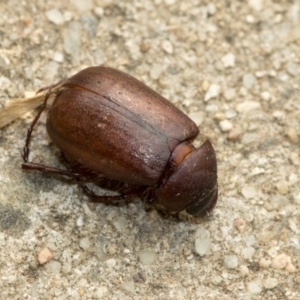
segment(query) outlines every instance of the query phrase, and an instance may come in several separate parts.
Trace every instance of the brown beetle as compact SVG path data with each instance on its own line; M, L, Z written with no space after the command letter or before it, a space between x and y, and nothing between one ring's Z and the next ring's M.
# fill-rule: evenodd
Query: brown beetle
M55 145L61 150L69 169L63 170L53 168L28 162L29 144L32 130L44 108L51 92L49 89L43 105L28 131L23 157L24 161L23 168L65 175L75 178L92 199L99 202L112 203L133 195L137 195L172 212L178 212L184 210L193 215L198 215L210 211L215 205L218 197L216 156L211 144L208 140L197 150L191 143L197 136L199 131L194 122L167 100L146 85L129 75L108 67L98 66L85 69L63 82L48 113L46 126L48 134ZM84 183L87 179L95 180L101 178L107 178L116 182L127 183L127 188L126 192L119 190L121 196L107 196L95 195Z

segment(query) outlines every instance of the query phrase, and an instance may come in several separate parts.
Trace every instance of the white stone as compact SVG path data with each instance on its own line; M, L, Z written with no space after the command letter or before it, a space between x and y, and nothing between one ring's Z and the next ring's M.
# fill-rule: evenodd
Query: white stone
M293 62L288 62L286 66L286 69L288 73L289 74L293 76L297 76L300 72L299 73L300 69L299 65Z
M139 258L140 262L144 265L151 265L155 263L156 259L156 253L152 250L143 250L139 252Z
M107 260L106 261L106 265L109 267L107 268L113 269L116 265L116 260L112 258Z
M235 65L235 55L232 53L227 53L226 55L222 57L222 62L225 68L234 67Z
M204 101L208 101L213 98L216 98L220 93L221 87L219 85L215 84L211 84L205 95L204 100Z
M253 101L244 101L236 106L236 110L240 113L247 113L254 110L262 108L259 102Z
M289 204L289 201L287 197L282 195L274 195L270 197L269 201L266 202L266 208L270 211L275 210L279 210L283 207L284 207ZM267 205L268 203L269 205L269 206Z
M162 65L160 64L153 64L150 70L150 75L151 79L155 80L159 79L159 78L161 75L163 71Z
M252 247L247 247L242 250L242 255L245 260L250 260L248 261L252 260L253 256L255 253L255 249Z
M277 279L275 278L267 278L264 282L263 284L266 289L271 289L275 288L278 284L279 283Z
M59 274L61 269L61 263L57 261L50 261L46 266L46 270L50 273L55 274Z
M230 89L226 89L223 94L225 99L228 101L233 100L235 98L236 94L236 92L234 88L228 88Z
M257 11L261 11L263 7L263 0L248 0L248 5L252 8Z
M250 281L252 282L248 282L247 287L247 291L248 289L249 293L254 294L260 294L262 291L261 283L258 281Z
M262 99L266 101L269 101L271 97L270 93L267 91L265 91L260 94L261 98Z
M90 242L88 238L86 237L85 237L81 239L80 240L79 244L80 246L83 250L87 250L90 246Z
M203 227L204 226L199 226L196 231L195 234L195 250L198 255L203 256L208 252L211 246L210 236L210 232Z
M166 53L171 54L173 53L173 44L168 40L163 40L162 43L162 48Z
M96 299L100 299L104 297L106 298L107 297L108 289L107 287L104 286L96 288L95 292L94 296L95 294Z
M250 24L254 24L256 21L255 17L252 15L247 15L246 18L246 22Z
M80 216L78 217L76 223L78 227L79 227L83 226L84 222L83 216L82 215L78 215Z
M216 12L216 7L214 3L210 2L207 7L207 10L210 15L214 15Z
M223 132L226 132L232 129L233 125L230 121L227 120L223 120L219 122L219 125L220 127Z
M233 109L229 109L225 111L225 114L226 118L230 119L235 117L237 116L237 112Z
M124 282L121 286L121 287L124 291L128 293L133 294L135 293L135 285L133 281L126 281L128 282Z
M296 269L294 265L292 264L291 257L284 253L282 253L278 255L273 259L271 266L275 269L283 269L285 268L288 272L292 273L296 271Z
M63 62L64 58L63 54L60 52L55 52L53 56L53 60L60 63L61 62Z
M238 265L238 259L236 255L226 255L223 260L223 263L225 267L229 269L233 269L237 267Z
M62 25L64 22L64 18L62 14L58 9L54 8L54 9L49 10L46 12L46 16L49 21L57 25Z
M251 73L248 73L243 76L243 86L247 89L251 89L255 84L257 80L255 76Z
M249 274L249 270L247 266L245 265L241 265L239 269L240 269L240 272L242 276L247 276Z
M86 0L82 1L74 0L70 0L70 4L71 4L76 8L78 12L85 12L89 10L92 10L94 6L93 0Z
M250 199L255 198L257 193L255 188L253 186L247 185L242 188L242 193L243 195L246 199Z

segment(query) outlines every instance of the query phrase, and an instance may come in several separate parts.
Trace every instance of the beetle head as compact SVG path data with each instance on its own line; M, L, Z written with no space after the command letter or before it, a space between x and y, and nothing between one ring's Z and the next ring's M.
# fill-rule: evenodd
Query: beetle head
M170 211L180 211L185 210L192 215L201 215L212 210L216 204L218 196L217 173L217 166L215 152L210 142L206 141L201 147L187 154L181 163L177 166L172 174L156 191L156 196L161 205Z

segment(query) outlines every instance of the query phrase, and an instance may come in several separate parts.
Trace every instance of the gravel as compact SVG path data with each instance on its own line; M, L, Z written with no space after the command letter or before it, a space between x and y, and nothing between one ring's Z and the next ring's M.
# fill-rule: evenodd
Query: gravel
M299 299L300 197L300 4L298 0L288 1L254 0L242 1L144 0L115 2L111 0L29 1L6 0L1 2L0 75L0 110L9 99L31 95L41 88L55 83L89 66L103 64L122 70L140 79L167 98L196 122L201 132L194 144L197 148L205 137L211 141L216 150L218 161L219 199L215 210L203 219L188 217L181 213L177 219L171 215L165 216L136 199L132 204L117 207L90 203L75 183L58 177L22 171L20 153L25 141L26 131L36 112L30 112L0 130L0 287L0 299L248 299ZM35 128L31 145L30 160L61 168L58 151L47 138L44 115Z

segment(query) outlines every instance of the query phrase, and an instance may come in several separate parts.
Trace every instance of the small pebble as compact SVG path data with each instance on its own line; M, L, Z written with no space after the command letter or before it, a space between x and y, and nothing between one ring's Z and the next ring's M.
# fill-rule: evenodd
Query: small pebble
M233 269L237 267L238 265L238 259L236 255L226 255L224 258L223 263L225 267L229 269Z
M107 299L107 296L108 292L109 292L107 287L103 286L101 287L97 287L94 294L97 300L98 299L105 298Z
M80 17L81 23L84 29L89 35L91 37L93 37L97 35L98 21L98 19L92 14L85 14Z
M234 221L234 225L235 229L239 231L240 232L244 232L246 227L246 221L244 219L240 218L236 218Z
M241 255L242 253L243 258L246 260L251 261L253 257L253 256L255 253L255 249L252 247L247 247L243 249Z
M259 262L259 266L265 269L266 269L270 266L271 262L271 261L265 258L261 258Z
M53 255L47 247L43 248L45 249L42 249L38 255L38 260L40 264L44 264L49 261L53 258Z
M81 239L80 240L79 245L83 250L87 250L90 246L90 243L89 238L85 237Z
M239 269L240 269L240 272L242 276L247 276L249 273L249 268L245 265L241 265Z
M271 211L275 210L279 210L283 207L284 207L289 204L289 201L287 197L282 195L274 195L269 198L269 201L265 201L264 206L267 210Z
M257 193L257 189L252 186L248 185L247 185L242 188L242 192L243 196L247 199L250 199L255 198Z
M219 122L219 125L222 131L225 132L230 131L232 129L233 125L230 121L226 120L223 120Z
M162 47L165 52L169 54L172 54L174 50L173 51L173 46L171 42L168 40L163 40L162 43Z
M198 227L195 233L195 250L198 255L203 256L208 252L211 246L210 236L210 232L207 230L202 226Z
M159 78L161 75L163 71L162 65L160 64L153 64L150 70L150 75L151 79L155 80L159 79Z
M74 6L77 10L80 13L88 11L93 9L94 7L94 5L93 0L77 1L79 0L70 0L70 4Z
M62 53L60 52L55 52L53 58L53 60L60 63L64 61L64 57Z
M299 204L300 206L300 191L298 195L295 195L295 203Z
M62 268L62 272L63 274L67 274L70 273L70 272L72 268L72 266L68 263L67 262L63 264Z
M201 87L202 91L206 92L208 90L210 86L210 82L206 80L204 80L201 85Z
M269 101L271 97L270 93L267 91L262 92L260 95L262 100L263 99L265 101Z
M220 93L220 91L221 87L219 85L215 84L211 84L205 95L204 100L205 101L209 101L209 100L217 97Z
M236 106L236 110L240 113L247 113L254 110L260 109L261 107L260 103L255 101L244 101Z
M57 25L62 25L64 22L64 18L62 14L58 9L54 8L54 9L49 10L46 12L46 16L49 21Z
M279 181L276 185L276 187L278 191L281 195L284 195L288 193L289 189L288 183L284 180Z
M222 57L222 62L225 68L234 67L235 65L235 57L233 53L230 53L226 54L226 55Z
M299 65L293 62L289 62L288 64L287 62L286 68L288 73L293 76L297 76L300 72L300 68Z
M247 15L246 18L246 22L250 24L254 24L256 21L256 20L253 15Z
M253 74L249 73L248 73L243 76L243 85L246 89L250 89L255 85L257 80L255 76Z
M80 23L76 22L70 22L68 26L64 29L63 36L63 40L64 48L65 52L71 56L73 64L75 65L79 63L80 57L81 37L81 27Z
M248 132L243 135L241 140L242 144L246 144L244 145L250 144L256 142L258 142L260 138L259 134L258 133L254 133L250 132L249 134Z
M59 274L61 269L61 263L57 261L53 261L49 262L46 266L46 270L50 273L55 274Z
M278 284L279 283L277 279L275 278L267 278L263 283L264 287L267 289L271 289L275 288Z
M122 233L126 231L128 226L128 222L126 218L122 216L119 216L115 218L112 221L112 222L114 226L118 232Z
M101 18L102 16L103 18L104 12L104 8L99 6L97 7L95 7L94 10L95 15Z
M278 254L278 250L280 249L276 246L272 247L268 250L267 254L268 253L270 257L275 258Z
M264 1L262 0L248 0L247 2L250 7L259 12L260 11L262 10L264 3Z
M285 269L289 272L291 273L296 272L296 268L295 267L292 263L291 261L291 257L287 255L284 253L277 255L272 261L271 266L275 269Z
M128 293L133 294L135 293L135 283L132 281L127 281L129 282L124 282L121 286L121 287L124 291Z
M247 287L248 292L252 294L260 294L262 291L261 283L257 281L250 281L252 282L248 282Z
M109 259L105 261L107 266L109 269L113 269L116 265L117 263L115 259Z
M223 94L224 98L228 101L233 100L236 96L236 92L234 88L228 88L230 89L226 89Z
M207 9L210 16L211 14L211 16L215 14L216 12L216 7L214 3L210 2L207 7Z
M78 215L80 216L78 217L76 223L78 227L79 227L83 226L84 222L83 216L82 215Z
M229 109L225 111L225 115L227 119L230 119L236 117L237 115L236 111L233 109Z
M291 127L290 127L286 129L286 134L291 142L295 144L297 144L299 141L299 137L297 132L295 128Z
M232 128L229 132L227 138L229 140L234 142L238 140L240 137L242 133L242 131L240 129L236 128Z
M289 159L293 165L298 166L300 165L300 155L296 152L291 152L289 156Z
M151 265L155 263L156 261L156 253L152 250L143 250L139 252L139 258L140 262L144 265Z

